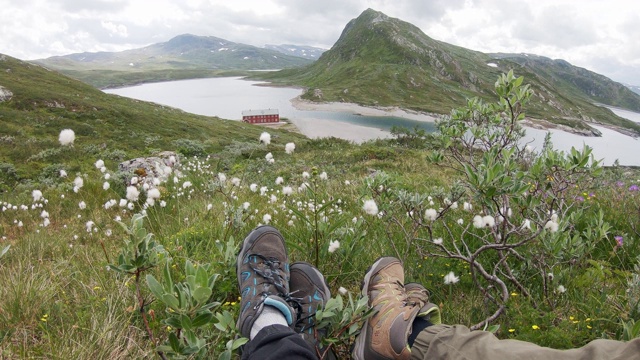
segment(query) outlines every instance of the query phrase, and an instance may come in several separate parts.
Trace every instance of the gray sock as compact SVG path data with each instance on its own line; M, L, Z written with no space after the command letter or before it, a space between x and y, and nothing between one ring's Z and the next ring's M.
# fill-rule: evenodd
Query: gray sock
M280 310L274 307L265 305L262 312L256 319L251 329L250 334L250 339L253 339L258 333L261 329L267 326L272 325L278 324L286 326L288 325L285 317Z

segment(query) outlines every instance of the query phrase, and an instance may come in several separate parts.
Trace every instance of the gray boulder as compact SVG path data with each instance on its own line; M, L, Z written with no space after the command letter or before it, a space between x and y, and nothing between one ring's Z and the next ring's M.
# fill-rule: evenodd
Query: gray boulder
M8 101L12 98L13 94L11 91L7 89L2 86L0 86L0 102Z
M152 182L155 177L163 181L167 179L173 172L174 167L179 164L179 157L174 151L165 151L154 156L137 158L125 161L119 164L118 168L120 172L127 174L138 176L143 182Z

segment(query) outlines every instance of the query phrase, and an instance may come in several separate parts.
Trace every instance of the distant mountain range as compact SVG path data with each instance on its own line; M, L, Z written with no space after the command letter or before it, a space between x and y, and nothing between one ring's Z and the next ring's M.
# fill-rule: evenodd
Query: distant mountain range
M463 48L432 39L415 26L369 8L347 24L337 42L314 63L304 67L257 75L264 80L307 87L304 97L311 100L351 102L373 106L395 106L436 113L448 113L451 109L465 104L467 98L477 96L490 100L495 99L494 84L499 75L513 69L515 74L524 77L526 83L531 84L535 95L527 110L529 116L592 132L590 124L611 124L631 129L640 135L640 125L619 117L609 110L593 104L604 104L640 112L640 96L622 85L596 73L574 66L563 60L556 60L529 54L487 54Z
M629 89L638 94L640 94L640 86L632 85L625 84Z
M317 60L326 50L326 49L308 46L294 45L287 44L279 45L271 45L267 44L264 48L277 51L281 53L299 57L307 59Z
M227 71L281 69L310 64L314 59L291 55L278 51L234 42L211 36L200 36L185 34L173 38L166 42L150 45L146 47L118 52L79 53L62 56L58 56L32 61L99 87L105 87L123 85L140 82L211 76Z

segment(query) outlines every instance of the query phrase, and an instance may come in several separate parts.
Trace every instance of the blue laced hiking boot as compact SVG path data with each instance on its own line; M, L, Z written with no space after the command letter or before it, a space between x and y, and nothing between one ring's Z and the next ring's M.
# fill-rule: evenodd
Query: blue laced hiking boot
M260 226L252 231L245 239L237 259L237 275L241 297L240 310L237 326L243 336L249 338L252 327L256 319L263 311L265 305L272 306L282 312L289 326L293 326L296 320L296 312L287 302L289 295L289 282L290 272L288 258L284 239L278 230L270 226Z
M319 270L310 264L303 262L297 262L291 265L290 274L290 284L291 296L289 300L290 304L297 310L298 315L298 319L295 325L295 331L301 334L304 339L313 347L316 354L320 359L332 360L336 358L332 350L327 351L321 344L321 339L325 334L324 330L315 330L315 314L318 309L322 309L330 298L330 291L327 285L324 277Z

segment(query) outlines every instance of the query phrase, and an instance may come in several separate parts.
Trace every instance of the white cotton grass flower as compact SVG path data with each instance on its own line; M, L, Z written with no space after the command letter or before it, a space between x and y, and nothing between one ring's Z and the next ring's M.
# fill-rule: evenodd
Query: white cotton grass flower
M562 294L566 292L566 288L562 285L559 285L556 289L556 291L561 294Z
M522 226L521 224L521 229L525 230L531 230L531 221L528 219L524 219Z
M108 190L110 187L110 183L105 181L103 184L103 188L104 190Z
M275 184L278 185L282 184L284 181L283 177L277 177L275 181Z
M494 227L496 223L496 222L494 217L490 215L487 215L482 218L484 227Z
M46 227L50 225L50 220L47 216L47 218L44 218L43 223L43 227Z
M265 195L268 190L269 189L265 186L261 186L263 187L260 187L260 195L263 196Z
M425 211L425 217L426 219L431 221L435 221L438 215L438 212L434 209L430 208Z
M105 164L103 160L99 159L100 160L97 160L94 164L97 169L100 169L105 166Z
M475 215L473 219L473 226L476 228L483 228L484 226L484 222L482 216L478 215Z
M127 205L127 200L125 199L120 199L119 203L119 207L126 207Z
M340 242L337 240L333 241L330 241L329 247L328 250L329 253L334 253L340 246Z
M137 184L139 180L137 176L136 178L135 176L131 178L130 183L131 185L135 185Z
M272 159L273 161L273 154L270 152L265 155L265 158L269 163Z
M68 175L66 171L64 170L60 170L59 172L59 176L64 178L65 177L69 176Z
M213 208L213 205L210 203L209 203L206 208L208 212L209 211Z
M39 190L33 190L32 192L33 202L37 202L41 200L43 196L42 192Z
M441 245L443 242L443 238L435 238L433 241L433 243L437 245Z
M49 218L49 213L45 210L43 210L40 215L41 218L46 219L44 218Z
M107 172L104 176L105 181L106 180L109 180L111 177L112 176L108 173Z
M243 204L243 208L244 210L248 210L250 206L250 203L248 202L244 202Z
M162 200L161 202L160 200L160 207L164 208L164 206L165 208L167 204L166 201Z
M285 152L288 154L292 154L294 152L295 148L295 144L292 142L285 144Z
M95 224L93 221L87 221L85 225L86 227L87 232L91 232L92 231Z
M328 176L326 172L322 172L319 176L320 179L323 180L327 180L328 178Z
M305 171L302 173L302 178L306 178L305 179L310 177L310 176L309 172Z
M138 200L139 194L139 190L134 186L128 186L126 192L126 198L130 201L134 202Z
M472 204L468 203L469 202L464 202L463 205L463 209L466 211L471 211L473 207Z
M152 188L147 191L147 197L149 198L156 199L160 198L161 194L160 190L156 188Z
M282 192L284 195L289 196L293 194L293 190L291 186L285 186L284 188L283 186Z
M59 137L59 141L62 146L72 145L75 140L75 133L73 130L69 129L64 129L60 132Z
M270 223L272 218L270 214L264 214L262 219L263 221L263 223L268 224Z
M448 285L451 284L455 284L459 282L459 277L454 274L454 272L449 272L448 274L444 276L444 284Z
M241 185L241 179L237 177L233 177L230 182L233 186L238 187Z
M250 188L250 191L255 192L257 192L258 188L258 185L254 183L252 183L249 188Z
M192 186L192 183L190 181L186 181L182 184L182 188L185 189L186 189Z
M552 272L548 272L550 273L547 273L547 278L552 281L554 280L554 274Z
M78 208L82 210L86 209L86 203L84 201L80 201L78 205L80 207Z
M338 291L341 295L346 296L348 294L348 290L346 288L342 287L341 286L338 290Z
M84 183L83 178L79 176L74 179L74 187L75 187L79 189L83 187Z
M553 232L557 232L559 228L559 224L557 222L553 221L549 221L545 224L544 229L547 230L548 230L553 233Z
M464 220L461 218L457 220L457 224L459 225L463 225L464 224Z
M372 215L377 215L379 211L376 203L374 199L370 199L365 201L363 205L363 209L367 214Z
M266 144L264 145L269 145L271 141L271 135L267 132L263 132L260 136L259 140L260 142Z
M225 174L221 172L217 174L218 179L220 183L225 183L227 179L227 178L226 174Z

